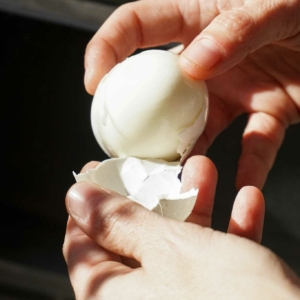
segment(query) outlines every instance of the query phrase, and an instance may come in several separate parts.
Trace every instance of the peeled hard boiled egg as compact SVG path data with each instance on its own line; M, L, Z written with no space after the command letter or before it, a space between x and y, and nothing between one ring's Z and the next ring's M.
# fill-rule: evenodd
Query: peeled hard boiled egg
M92 103L91 118L93 132L102 149L111 157L133 157L145 159L160 159L168 161L178 161L187 155L204 129L207 116L208 104L208 95L204 81L197 81L191 78L182 71L178 64L178 55L167 51L159 50L149 50L136 55L132 56L116 66L105 76L99 84Z

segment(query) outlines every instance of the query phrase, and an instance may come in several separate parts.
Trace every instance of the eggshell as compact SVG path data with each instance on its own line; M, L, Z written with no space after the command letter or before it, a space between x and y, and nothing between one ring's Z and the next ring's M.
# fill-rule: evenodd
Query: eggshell
M195 204L197 196L198 190L194 189L181 194L181 188L182 184L178 178L181 168L179 162L167 162L155 159L149 160L143 160L132 157L124 158L108 159L99 164L97 168L77 175L73 173L77 182L86 181L95 183L106 189L112 190L122 195L163 216L181 221L184 221L190 214Z

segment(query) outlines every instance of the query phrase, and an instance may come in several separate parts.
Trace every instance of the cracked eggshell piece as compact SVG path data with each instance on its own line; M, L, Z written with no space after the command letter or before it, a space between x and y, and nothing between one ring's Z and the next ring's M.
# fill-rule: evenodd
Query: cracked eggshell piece
M111 157L136 157L144 159L162 159L168 161L183 160L189 153L198 138L203 132L207 118L208 104L208 95L205 82L195 80L183 73L178 63L178 55L167 51L159 50L148 50L136 55L132 56L116 66L103 78L98 87L92 103L91 118L93 132L101 148Z
M143 160L131 157L125 158L108 159L99 164L97 168L89 170L85 173L74 175L77 182L84 181L94 182L102 187L116 192L163 216L181 221L184 221L191 213L196 201L198 190L194 189L181 194L181 188L182 184L178 178L182 168L178 162L167 162L155 159L149 160Z

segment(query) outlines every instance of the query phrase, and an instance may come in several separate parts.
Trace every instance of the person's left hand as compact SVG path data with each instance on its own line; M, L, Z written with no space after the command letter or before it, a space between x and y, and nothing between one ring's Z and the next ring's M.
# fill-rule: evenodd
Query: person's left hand
M205 276L217 269L214 285L218 282L221 284L216 290L228 289L228 295L235 290L235 281L242 277L247 279L246 273L254 268L258 265L251 260L257 254L263 252L257 244L246 239L236 239L234 234L257 242L261 241L264 213L264 200L260 191L253 187L244 187L239 193L235 201L228 229L228 235L204 227L210 227L217 176L217 172L211 161L205 157L197 156L189 159L184 167L183 174L183 191L194 187L200 189L195 207L187 222L180 222L165 218L147 210L136 203L111 191L106 191L94 184L83 182L75 184L69 191L66 198L66 206L71 218L69 218L64 246L64 256L68 265L70 277L77 299L195 299L192 295L203 289L203 300L215 288ZM132 258L141 263L141 267L131 268L122 262L122 257ZM98 164L94 162L85 166L83 171L96 166Z
M87 46L85 57L85 85L88 92L93 95L102 77L117 64L133 53L136 49L154 47L172 42L179 42L185 47L179 58L179 62L184 72L197 80L206 80L209 94L209 107L208 121L204 131L194 148L194 154L204 155L217 136L231 124L239 116L246 113L249 117L242 138L242 147L236 177L236 188L252 185L262 189L284 138L286 128L300 122L300 102L299 98L300 88L300 28L299 23L300 2L296 0L249 0L234 1L222 0L197 0L193 1L179 0L144 0L129 3L118 8L101 27Z

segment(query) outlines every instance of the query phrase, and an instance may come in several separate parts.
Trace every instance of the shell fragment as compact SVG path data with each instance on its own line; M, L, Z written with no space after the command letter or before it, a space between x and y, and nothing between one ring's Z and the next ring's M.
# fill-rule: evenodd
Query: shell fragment
M77 182L83 181L87 181L95 183L107 189L112 190L140 204L146 208L155 212L163 216L178 220L183 221L189 216L194 206L197 196L198 190L193 189L185 193L181 193L181 183L178 176L182 168L178 162L166 162L162 160L143 160L132 157L122 158L109 159L99 164L97 168L77 175L73 173Z

